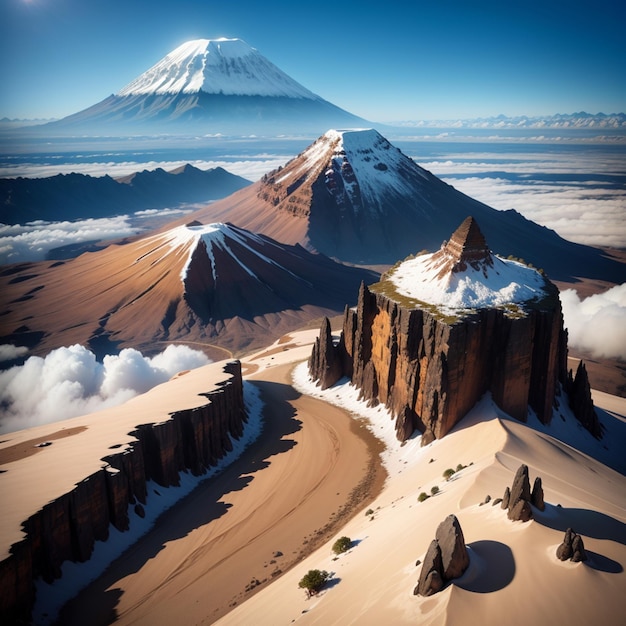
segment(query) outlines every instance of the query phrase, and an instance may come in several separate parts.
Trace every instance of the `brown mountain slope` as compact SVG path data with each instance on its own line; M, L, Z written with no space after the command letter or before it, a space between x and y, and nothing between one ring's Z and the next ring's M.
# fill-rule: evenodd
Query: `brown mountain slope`
M30 346L33 354L44 354L56 347L78 343L88 346L99 355L114 351L116 347L137 347L148 353L161 349L159 342L180 340L221 347L236 353L267 344L283 334L321 316L341 312L362 281L371 282L377 278L372 272L340 265L323 256L311 254L299 246L286 246L227 224L204 225L193 223L124 245L114 245L100 252L86 254L65 263L33 263L7 267L0 276L3 305L0 320L0 342Z
M471 215L477 219L494 252L522 258L547 272L551 279L567 281L584 278L621 282L626 278L626 267L600 250L563 240L557 233L528 220L514 210L498 211L461 193L419 166L374 130L331 131L326 133L283 167L268 174L256 183L193 214L195 218L204 221L227 221L255 232L260 232L284 243L301 245L345 262L367 265L390 264L422 249L434 251L464 219Z

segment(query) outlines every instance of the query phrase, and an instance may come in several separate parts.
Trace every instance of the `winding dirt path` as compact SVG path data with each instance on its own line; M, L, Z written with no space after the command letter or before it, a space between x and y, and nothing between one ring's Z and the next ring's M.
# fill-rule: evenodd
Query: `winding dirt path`
M265 405L265 426L259 439L246 450L240 458L215 479L208 480L161 518L157 526L114 563L106 572L65 607L61 617L64 624L84 624L88 615L90 624L173 624L180 623L209 624L298 562L323 542L331 538L346 521L381 491L386 475L379 462L380 443L364 428L360 428L344 411L316 399L301 395L290 386L291 365L282 365L264 371L255 382L260 388Z

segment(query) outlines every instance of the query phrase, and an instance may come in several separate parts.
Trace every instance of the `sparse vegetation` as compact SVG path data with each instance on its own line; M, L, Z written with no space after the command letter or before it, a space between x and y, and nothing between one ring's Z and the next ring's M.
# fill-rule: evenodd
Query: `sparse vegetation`
M434 485L431 489L431 495L436 495L440 490L438 486L436 485Z
M332 547L333 552L336 554L340 554L345 552L351 548L352 541L348 536L343 536L336 540Z
M314 569L308 571L306 575L299 581L299 587L305 589L309 597L318 593L330 577L330 574L324 570Z
M456 467L456 472L458 472L466 468L467 466L462 464L458 464Z
M447 480L448 480L455 474L455 470L451 468L447 468L443 473L443 477Z
M374 514L374 510L370 508L365 512L366 517Z
M429 498L430 497L427 493L423 492L421 492L418 497L418 502L422 502Z

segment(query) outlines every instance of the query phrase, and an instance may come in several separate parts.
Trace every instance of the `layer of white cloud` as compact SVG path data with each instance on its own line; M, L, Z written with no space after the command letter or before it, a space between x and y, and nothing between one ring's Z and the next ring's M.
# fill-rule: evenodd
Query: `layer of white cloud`
M23 356L28 353L28 349L26 347L16 346L12 344L2 344L0 347L0 362L9 361Z
M73 221L51 222L38 221L28 223L24 225L8 225L0 224L0 264L45 260L46 254L52 249L66 245L81 243L94 240L103 240L129 236L137 233L139 229L132 227L126 214L116 217Z
M563 290L560 295L563 310L564 322L569 334L568 342L570 347L578 349L595 357L615 358L626 360L626 282L610 289L603 293L590 296L581 300L574 289Z
M117 355L106 355L102 363L98 362L94 354L79 344L54 350L44 358L30 356L22 366L16 366L0 373L0 432L8 432L89 413L119 404L168 380L177 373L207 364L209 360L205 354L183 345L170 345L161 353L151 358L145 357L136 349L124 349Z
M530 220L554 230L561 236L568 240L592 246L626 248L626 230L623 226L626 219L626 190L594 188L593 183L581 184L514 182L501 178L485 178L471 177L460 179L443 179L458 190L499 210L507 210L513 208Z

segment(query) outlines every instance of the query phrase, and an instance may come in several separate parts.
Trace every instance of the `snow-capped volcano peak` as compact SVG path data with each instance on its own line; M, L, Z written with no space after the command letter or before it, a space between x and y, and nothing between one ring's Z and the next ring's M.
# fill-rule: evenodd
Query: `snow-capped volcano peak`
M291 78L241 39L230 39L222 38L192 40L181 45L118 92L117 96L159 94L201 93L246 96L277 96L318 100L318 97Z

